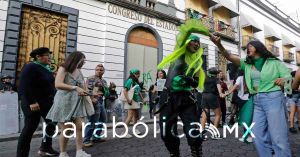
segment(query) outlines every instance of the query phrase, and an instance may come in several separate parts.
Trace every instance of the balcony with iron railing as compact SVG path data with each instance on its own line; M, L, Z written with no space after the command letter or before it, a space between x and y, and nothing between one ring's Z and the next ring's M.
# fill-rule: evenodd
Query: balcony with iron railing
M280 56L279 53L279 47L276 46L272 44L268 44L267 47L267 48L274 56L279 57Z
M224 22L219 20L215 20L215 32L219 34L219 35L224 37L227 38L232 39L230 40L235 40L235 35L236 33L234 27L228 24L224 23Z
M211 31L209 32L215 32L219 35L223 37L228 38L232 40L236 40L235 39L236 32L233 26L225 23L219 20L215 20L214 18L199 12L195 10L189 8L186 12L186 19L197 19L201 20L204 25Z
M251 40L256 39L252 36L246 35L243 35L242 38L242 48L245 49L247 45Z
M156 0L146 0L146 7L152 9L154 9L156 2Z
M128 1L135 4L140 5L140 1L142 0L126 0Z
M201 13L195 10L191 9L187 9L187 16L186 14L187 19L198 19L202 21L203 25L207 27L208 28L210 32L214 32L214 19L211 17L207 15Z
M149 8L150 9L154 9L155 5L157 1L158 0L146 0L146 2L146 6L145 7ZM145 5L144 3L145 1L145 0L126 0L128 1L135 4L139 5L143 5L144 4ZM143 3L141 3L141 1L143 1Z
M292 52L288 51L284 51L283 56L283 61L286 62L290 62L294 61L294 54Z

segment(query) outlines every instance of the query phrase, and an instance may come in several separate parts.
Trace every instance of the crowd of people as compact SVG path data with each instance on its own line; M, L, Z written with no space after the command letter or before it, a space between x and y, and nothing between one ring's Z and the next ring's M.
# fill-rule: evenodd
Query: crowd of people
M66 149L69 138L63 135L71 135L70 126L65 122L73 122L76 127L76 157L91 157L82 148L91 147L96 142L103 142L107 140L101 136L103 127L109 117L114 116L115 112L107 112L114 110L115 103L119 98L123 103L124 109L128 112L124 121L126 125L136 124L140 116L140 111L144 103L149 103L149 115L151 119L155 116L159 117L159 128L157 133L161 133L161 137L171 157L180 157L180 139L177 135L178 116L184 125L184 131L193 157L202 157L202 142L209 139L205 130L201 132L196 125L192 126L191 123L196 122L201 123L202 128L206 127L207 123L217 128L228 125L232 125L236 122L243 122L240 117L250 117L250 122L256 123L252 129L256 138L244 137L238 140L245 142L254 142L259 156L264 157L272 157L272 155L288 157L292 156L287 132L296 133L300 128L300 95L299 91L300 77L300 70L291 72L282 62L270 53L260 41L256 40L250 41L247 46L247 58L240 58L227 52L220 41L220 37L210 34L206 28L199 22L190 20L179 28L180 34L177 39L176 47L173 53L163 59L159 65L155 82L147 91L150 102L146 102L143 83L139 81L141 71L137 69L131 69L125 82L123 90L119 94L116 90L116 84L112 82L108 83L103 77L105 69L101 63L95 67L95 74L86 78L82 74L81 69L85 63L85 54L77 51L70 54L54 76L49 65L51 51L45 47L35 49L30 54L34 61L25 65L22 70L19 80L18 93L25 119L25 124L20 135L17 148L17 157L29 157L30 144L32 137L42 117L47 125L46 132L48 136L43 137L39 151L40 155L68 157ZM226 77L226 72L213 67L203 72L201 56L204 50L200 47L200 38L191 33L199 33L210 36L211 41L216 45L225 58L240 68L232 84ZM17 91L12 82L12 77L4 75L1 79L0 92ZM52 148L52 140L50 136L54 134L56 125L60 127L59 146L59 152ZM222 136L212 135L212 139L221 140ZM231 114L227 117L227 106L231 106ZM83 122L89 122L82 133ZM132 134L126 134L125 138L131 138ZM167 72L163 70L166 66L170 66ZM142 132L136 129L134 133L139 134ZM295 126L295 116L299 124ZM246 105L252 109L243 109ZM211 111L215 114L212 118Z

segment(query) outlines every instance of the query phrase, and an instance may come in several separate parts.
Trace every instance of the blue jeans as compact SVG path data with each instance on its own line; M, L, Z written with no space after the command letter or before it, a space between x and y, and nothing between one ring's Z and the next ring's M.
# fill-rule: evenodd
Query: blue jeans
M95 114L90 117L89 116L89 121L91 124L86 126L85 131L85 136L83 140L83 143L87 143L90 142L91 138L96 139L101 135L102 130L99 128L103 128L103 126L101 125L95 125L96 123L101 122L105 123L106 121L106 111L104 106L103 101L102 99L99 99L98 103L95 105L94 106ZM98 136L93 135L95 129L98 129L96 133L94 133Z
M102 100L102 103L100 105L100 113L99 122L101 122L106 123L107 121L107 112L104 104Z
M254 141L257 150L260 157L272 157L272 150L275 150L275 157L291 157L291 152L290 145L288 139L288 131L287 122L285 116L284 94L280 91L274 91L276 92L263 93L259 93L254 96L254 109L253 122L255 123L252 130L255 136Z

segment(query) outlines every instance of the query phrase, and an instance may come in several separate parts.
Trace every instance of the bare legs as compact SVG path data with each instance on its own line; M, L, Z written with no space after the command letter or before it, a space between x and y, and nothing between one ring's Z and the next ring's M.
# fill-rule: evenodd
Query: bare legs
M72 130L75 129L76 129L76 148L77 150L81 150L83 148L82 135L82 122L83 122L82 118L76 118L73 123L74 123L76 128L72 128L74 127L71 125L64 125L64 123L60 123L61 133L59 138L60 152L66 152L66 149L69 138L65 137L65 135L69 136L73 133ZM63 133L65 129L70 129L66 131L65 130L65 134Z
M214 125L217 129L218 126L221 118L221 108L219 107L213 110L215 114ZM201 118L202 116L201 121L201 125L204 130L205 127L205 123L207 122L207 118L206 113L205 112L206 112L208 112L208 111L206 108L205 111L204 113L204 110L202 113Z

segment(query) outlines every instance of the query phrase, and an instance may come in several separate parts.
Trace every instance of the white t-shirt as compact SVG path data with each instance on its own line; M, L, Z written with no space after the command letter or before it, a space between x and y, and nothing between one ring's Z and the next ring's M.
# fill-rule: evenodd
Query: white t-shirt
M238 93L238 97L243 100L248 100L249 94L244 94L244 81L243 76L239 76L236 81L235 85L238 85L239 86Z

